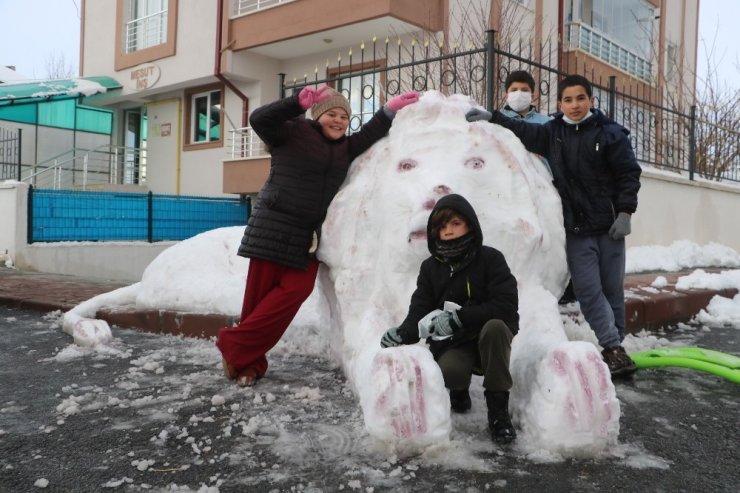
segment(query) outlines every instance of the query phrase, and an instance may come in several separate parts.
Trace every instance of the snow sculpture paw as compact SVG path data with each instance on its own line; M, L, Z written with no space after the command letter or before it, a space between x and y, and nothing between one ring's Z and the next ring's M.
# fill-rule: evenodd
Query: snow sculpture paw
M82 347L94 347L100 344L106 344L112 340L112 332L107 322L103 320L95 319L82 318L74 322L72 329L72 335L76 344Z
M447 437L450 430L449 405L439 406L440 400L449 399L445 390L441 372L427 349L417 346L405 346L396 348L383 349L376 352L367 366L366 378L373 384L366 387L361 396L361 401L365 417L365 423L371 435L392 446L407 450L426 446Z
M592 344L584 342L565 342L558 345L546 354L540 365L535 381L531 383L531 394L526 408L537 410L535 415L527 415L527 409L521 409L520 421L524 433L529 434L532 439L545 449L560 452L570 456L577 455L591 456L599 452L607 445L616 443L619 430L619 406L607 367Z

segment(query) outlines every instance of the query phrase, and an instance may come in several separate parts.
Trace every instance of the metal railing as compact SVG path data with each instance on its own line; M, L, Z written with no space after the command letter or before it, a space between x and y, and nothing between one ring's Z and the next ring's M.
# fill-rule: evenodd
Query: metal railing
M11 129L0 127L0 180L13 179L20 180L22 169L22 129Z
M146 149L110 145L106 144L92 149L73 148L28 168L27 173L21 180L36 187L58 190L63 189L77 189L86 190L90 187L102 185L143 184L146 180Z
M297 0L235 0L233 3L232 16L237 16L249 14L269 8L292 2Z
M244 128L230 129L227 141L227 155L230 159L259 158L267 157L269 154L264 143L259 138L251 127L242 127Z
M645 81L649 82L653 80L651 62L625 48L619 43L610 39L590 26L579 22L569 22L566 27L567 38L566 51L579 49Z
M126 53L128 53L164 43L167 37L168 10L166 9L161 11L126 22Z
M539 111L550 115L556 111L558 81L568 74L582 74L590 80L593 86L596 107L630 131L630 137L637 159L642 164L686 174L692 181L696 176L715 181L740 182L740 134L730 123L718 121L710 108L666 106L658 89L627 77L621 78L629 84L618 89L615 76L603 77L595 73L593 64L586 65L576 57L571 63L565 57L563 65L559 65L558 46L549 44L534 47L530 44L504 48L499 44L495 31L488 31L484 45L465 50L431 42L412 42L409 46L387 40L360 44L360 49L349 49L349 56L326 70L327 77L320 77L317 69L311 78L307 75L290 80L285 74L279 74L279 94L283 97L310 85L328 84L340 88L353 107L367 103L375 110L388 98L409 90L424 91L434 89L447 94L460 93L468 95L490 110L501 105L504 98L504 81L512 70L527 70L533 75L537 83ZM356 131L362 124L354 114L350 121L350 132ZM371 81L357 90L352 81L358 79ZM364 77L377 73L380 77ZM369 68L353 70L357 66Z

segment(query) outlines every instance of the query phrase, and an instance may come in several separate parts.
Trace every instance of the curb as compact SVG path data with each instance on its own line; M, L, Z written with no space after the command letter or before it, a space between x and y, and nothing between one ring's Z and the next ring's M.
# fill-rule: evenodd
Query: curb
M715 290L701 289L677 291L674 284L684 272L671 273L650 273L627 276L625 280L625 332L634 334L642 330L654 330L689 321L705 308L713 297L718 295L731 299L739 293L735 288ZM67 312L85 300L118 287L114 284L75 279L67 277L32 273L0 272L2 281L0 285L0 304L17 308L48 312L60 311ZM129 327L153 333L203 338L216 337L220 328L232 326L238 323L238 316L159 310L124 311L121 307L107 308L103 307L96 313L95 317L120 327ZM659 289L651 287L657 275L667 278L667 285Z
M209 338L217 336L219 329L223 327L231 326L238 323L238 318L224 315L181 312L165 310L148 310L127 312L104 308L96 312L96 318L104 320L111 325L141 329L152 333L201 338Z
M711 299L718 295L732 299L738 293L738 289L723 289L719 290L699 289L695 289L688 291L663 291L656 293L652 293L649 297L637 295L625 299L625 318L626 332L635 333L642 329L656 329L689 321L708 305Z

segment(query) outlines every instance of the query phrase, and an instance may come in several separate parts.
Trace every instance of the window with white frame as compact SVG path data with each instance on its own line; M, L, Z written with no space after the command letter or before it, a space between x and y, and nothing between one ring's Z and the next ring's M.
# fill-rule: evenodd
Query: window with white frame
M189 143L194 144L221 141L221 90L211 90L192 94L190 101L190 134Z
M167 42L168 12L169 0L126 0L126 19L124 32L125 40L125 52L129 53L159 45Z

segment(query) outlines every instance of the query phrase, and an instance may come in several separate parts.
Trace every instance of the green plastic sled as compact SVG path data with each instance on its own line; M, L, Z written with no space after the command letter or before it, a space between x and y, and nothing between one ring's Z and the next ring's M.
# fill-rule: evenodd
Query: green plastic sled
M717 375L740 385L740 357L713 350L695 347L667 347L653 349L630 354L630 356L639 368L668 367L681 367L694 369Z

